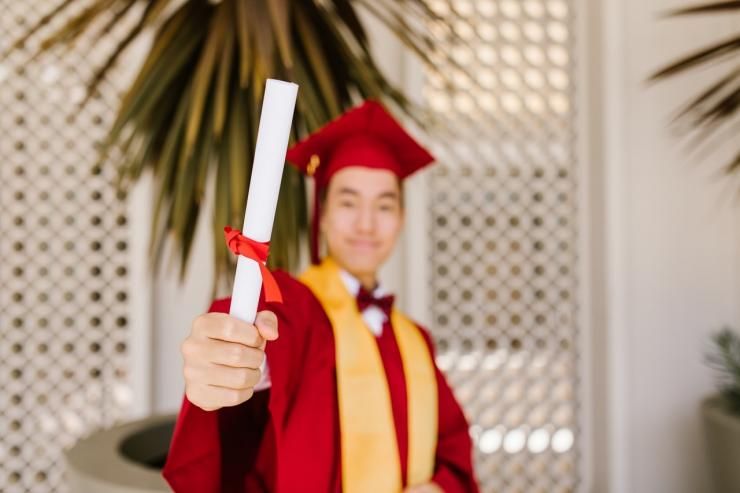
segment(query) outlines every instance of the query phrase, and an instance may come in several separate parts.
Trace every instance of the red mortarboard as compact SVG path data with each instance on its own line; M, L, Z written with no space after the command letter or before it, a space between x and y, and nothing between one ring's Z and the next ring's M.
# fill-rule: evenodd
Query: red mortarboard
M287 152L286 160L308 176L313 176L315 180L314 206L311 233L311 256L314 263L318 263L318 230L320 194L322 189L327 186L332 176L341 169L352 166L358 166L391 171L402 180L433 162L435 158L411 137L389 113L378 102L370 100L357 107L350 110L294 145Z

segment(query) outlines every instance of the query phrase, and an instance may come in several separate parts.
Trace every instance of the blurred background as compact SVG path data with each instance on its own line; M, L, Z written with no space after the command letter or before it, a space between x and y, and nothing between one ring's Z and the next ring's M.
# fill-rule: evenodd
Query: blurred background
M229 294L229 259L213 241L222 225L241 226L263 79L274 76L301 83L295 128L297 139L363 97L381 97L438 158L438 164L407 185L407 231L382 280L398 294L401 307L431 330L437 345L437 357L470 421L478 479L484 492L540 492L689 493L717 491L727 478L716 463L740 461L740 445L726 445L727 456L711 456L710 434L700 403L717 391L706 353L712 349L710 336L723 326L740 327L740 213L735 175L723 171L738 151L732 118L706 141L683 135L698 119L671 121L679 109L730 71L715 113L733 114L737 72L731 52L721 50L708 66L658 82L647 82L656 71L687 54L737 35L740 16L731 11L666 18L665 13L688 6L681 0L580 0L274 1L0 1L0 268L0 492L73 492L64 456L76 444L101 430L151 416L176 413L183 394L179 345L214 296ZM297 272L304 265L305 193L303 180L286 170L273 243L281 245L274 264ZM740 438L737 413L721 436ZM128 43L108 69L105 64L123 40ZM101 160L111 128L120 133ZM335 52L328 32L345 42Z

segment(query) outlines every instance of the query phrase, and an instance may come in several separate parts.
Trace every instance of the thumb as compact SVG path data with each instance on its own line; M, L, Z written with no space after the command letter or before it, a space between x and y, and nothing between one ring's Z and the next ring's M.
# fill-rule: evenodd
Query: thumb
M278 319L274 312L268 311L262 311L257 313L255 320L255 325L262 338L268 341L275 341L278 337Z

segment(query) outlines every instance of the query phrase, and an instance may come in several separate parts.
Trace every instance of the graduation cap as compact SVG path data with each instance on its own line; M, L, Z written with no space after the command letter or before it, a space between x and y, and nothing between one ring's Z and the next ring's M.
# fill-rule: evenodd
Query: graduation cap
M311 232L311 257L313 263L318 263L318 224L320 216L320 196L334 174L347 167L357 166L391 171L401 180L432 163L435 158L408 134L394 118L377 101L369 100L361 105L348 111L294 145L287 151L286 160L305 174L315 179L314 204Z

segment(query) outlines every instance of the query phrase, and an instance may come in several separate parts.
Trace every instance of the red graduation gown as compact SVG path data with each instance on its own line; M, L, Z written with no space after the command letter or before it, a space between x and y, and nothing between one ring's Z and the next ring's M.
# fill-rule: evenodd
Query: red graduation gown
M256 392L250 400L240 405L211 412L204 411L184 398L175 429L163 475L176 493L257 492L303 492L332 493L341 490L340 440L333 330L326 314L318 301L306 286L283 272L275 272L286 303L282 305L260 303L260 309L270 309L278 315L280 338L267 344L266 350L272 384L270 389ZM478 492L471 461L471 443L466 420L441 372L436 369L439 408L438 439L433 480L447 492ZM408 441L406 390L401 359L391 327L386 326L377 340L389 384L403 477L406 473ZM230 299L216 300L208 311L229 313ZM431 341L426 331L420 329L431 349Z

